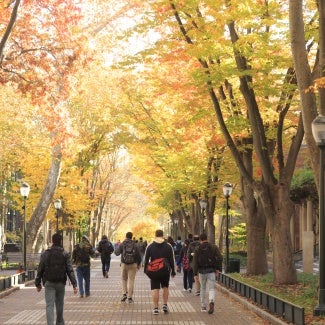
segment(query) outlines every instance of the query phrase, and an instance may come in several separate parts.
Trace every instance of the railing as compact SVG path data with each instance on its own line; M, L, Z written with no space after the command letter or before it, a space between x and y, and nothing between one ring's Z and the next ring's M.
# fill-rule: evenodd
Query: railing
M304 325L305 321L304 308L298 306L278 298L260 290L253 287L249 286L226 275L221 273L220 272L217 281L222 284L226 287L243 296L264 307L268 311L276 314L282 317L286 320L296 325Z
M0 278L0 292L4 291L14 286L17 286L26 282L26 281L30 281L35 279L36 275L36 270L27 270L25 275L25 272L18 273L13 275L2 278Z
M9 266L9 264L14 264L23 265L23 259L22 252L8 252L7 254L6 252L5 260L6 268L10 267ZM27 267L32 267L38 264L40 259L41 253L27 253L26 255Z

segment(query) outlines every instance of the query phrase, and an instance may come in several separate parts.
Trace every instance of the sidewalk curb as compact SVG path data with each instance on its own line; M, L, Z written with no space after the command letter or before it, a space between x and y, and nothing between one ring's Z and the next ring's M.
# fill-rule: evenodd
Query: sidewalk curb
M253 304L248 300L230 291L219 284L216 284L216 288L224 294L226 295L230 298L238 302L244 306L244 307L253 312L260 317L271 323L273 325L288 325L288 323L283 321L280 319L265 311L260 307L256 306Z
M15 292L15 291L20 289L22 285L27 286L28 286L34 283L34 280L29 280L31 281L27 281L23 284L11 287L1 292L0 293L0 299L4 298L4 297L9 295L13 292Z

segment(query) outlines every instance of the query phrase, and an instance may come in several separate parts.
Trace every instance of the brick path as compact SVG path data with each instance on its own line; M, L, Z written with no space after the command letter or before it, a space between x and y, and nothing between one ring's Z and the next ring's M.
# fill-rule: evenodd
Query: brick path
M91 280L91 296L85 299L73 294L71 286L67 285L66 289L64 315L66 325L77 325L126 324L135 325L140 324L193 325L213 325L217 324L230 325L256 325L269 323L227 296L216 289L215 313L211 315L200 312L200 299L192 293L182 292L182 275L178 275L170 281L169 314L164 314L160 312L158 316L152 315L152 304L149 280L144 274L142 269L137 273L135 286L134 303L130 304L120 302L121 296L121 285L119 265L119 259L115 255L112 259L109 279L103 279L101 271L101 264L99 260L92 261ZM0 324L5 325L33 325L46 324L44 293L44 288L38 294L34 286L26 286L0 299ZM160 309L162 304L162 300L160 296Z

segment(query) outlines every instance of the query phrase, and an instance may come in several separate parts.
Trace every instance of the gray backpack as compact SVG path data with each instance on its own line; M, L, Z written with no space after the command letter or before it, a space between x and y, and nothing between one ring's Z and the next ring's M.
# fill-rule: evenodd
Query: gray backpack
M127 241L123 243L123 246L122 259L125 264L132 264L136 263L135 250L135 243L132 241Z

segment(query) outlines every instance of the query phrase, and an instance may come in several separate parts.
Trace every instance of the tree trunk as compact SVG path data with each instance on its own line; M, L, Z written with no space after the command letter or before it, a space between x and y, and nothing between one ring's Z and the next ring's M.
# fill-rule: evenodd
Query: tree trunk
M37 237L39 230L42 225L43 221L45 221L48 210L52 202L58 180L60 176L61 166L61 160L62 156L61 151L61 145L55 145L52 150L52 160L47 179L43 190L41 196L29 222L28 222L26 230L27 236L26 240L27 242L27 252L33 252L35 248Z
M266 220L263 208L261 202L257 204L255 199L251 190L250 191L246 185L246 190L241 193L245 193L242 198L243 204L245 207L245 212L247 215L246 228L247 226L247 269L246 273L250 275L260 275L267 274L268 270L267 258L266 251L266 242L265 238L266 228Z
M241 200L245 211L246 217L247 239L247 274L256 275L266 274L268 270L265 235L266 231L266 219L261 201L255 198L253 189L245 177L241 177L241 191L242 195ZM241 154L242 156L243 162L248 172L252 175L253 173L253 160L252 139L248 137L249 138L242 138L240 142L244 149Z
M310 66L309 66L306 48L306 41L305 37L302 2L300 1L289 0L289 14L290 32L292 53L295 71L302 104L302 113L305 135L305 140L307 144L313 169L314 170L316 183L319 189L319 150L313 138L311 126L312 122L317 115L317 110L315 94L311 91L307 91L313 84L313 78Z
M273 250L273 275L274 283L279 284L293 284L297 282L297 277L294 262L292 244L290 236L290 222L293 212L293 204L291 201L289 196L290 192L288 187L282 184L273 187L273 189L266 187L261 194L263 201L265 214L267 215L268 224L270 228L271 238Z
M216 201L216 196L214 195L208 198L208 208L206 211L206 219L207 223L206 225L206 229L208 240L211 243L216 243L215 233L214 216Z

